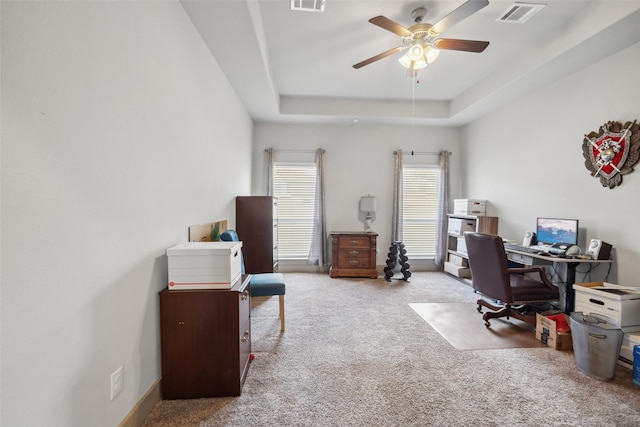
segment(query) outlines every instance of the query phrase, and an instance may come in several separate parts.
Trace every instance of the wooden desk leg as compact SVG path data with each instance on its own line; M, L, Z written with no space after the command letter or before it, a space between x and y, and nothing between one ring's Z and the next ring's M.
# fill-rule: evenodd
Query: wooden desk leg
M579 263L573 262L567 262L567 275L565 283L566 288L565 297L565 304L564 313L569 315L573 312L575 304L575 295L573 287L575 283L575 278L576 268Z
M284 300L284 295L279 295L279 308L280 312L281 328L281 332L285 332L285 319Z

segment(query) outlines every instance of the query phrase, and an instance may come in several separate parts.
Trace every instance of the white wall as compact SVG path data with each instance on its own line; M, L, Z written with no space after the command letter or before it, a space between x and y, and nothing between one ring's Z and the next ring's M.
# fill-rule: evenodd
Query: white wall
M602 187L598 179L591 176L584 164L582 145L584 136L609 121L627 122L640 119L640 86L636 75L640 67L640 44L636 44L560 82L519 100L463 129L465 173L463 197L488 198L491 205L491 213L499 216L499 233L505 237L520 240L526 230L533 230L537 216L578 218L585 239L597 238L615 245L618 274L609 275L609 279L625 286L640 286L640 229L637 218L640 207L638 192L640 185L640 164L636 166L636 171L624 176L622 184L614 189ZM601 265L596 273L602 273L606 268ZM585 266L579 266L577 270L585 270Z
M363 223L358 220L358 204L361 196L370 194L378 197L378 210L372 229L379 233L377 265L384 265L391 242L394 158L393 152L397 149L403 149L405 162L429 162L437 164L437 156L419 155L411 156L409 152L436 152L448 149L451 153L451 182L452 192L459 193L460 185L460 171L459 132L456 128L434 127L392 126L357 124L340 125L306 125L257 123L255 130L254 167L254 181L253 186L255 194L265 194L266 188L264 183L265 147L276 148L275 161L285 156L292 157L292 153L279 154L277 150L306 150L325 149L325 199L328 231L364 231ZM306 157L306 161L314 161L315 157L313 152L299 155L297 159ZM413 270L419 264L410 260Z
M2 161L1 165L2 307L2 402L0 423L4 426L113 426L119 423L160 376L158 292L166 286L166 248L187 239L187 226L226 218L233 222L231 210L234 195L250 193L252 122L178 2L1 2L2 76ZM109 376L118 366L124 366L124 391L113 402L109 398Z

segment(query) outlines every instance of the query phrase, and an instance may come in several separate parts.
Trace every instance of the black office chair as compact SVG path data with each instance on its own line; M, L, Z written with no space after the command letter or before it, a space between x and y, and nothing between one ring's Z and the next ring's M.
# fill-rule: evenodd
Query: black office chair
M534 306L559 300L559 289L549 281L544 268L540 267L508 268L507 259L502 238L498 236L481 233L464 233L471 273L473 288L482 295L498 302L494 305L482 298L477 300L477 310L482 314L482 306L494 310L484 313L483 318L486 327L490 327L489 318L512 317L531 324L536 324L535 312L540 310ZM535 273L539 274L539 280L525 276L525 273Z

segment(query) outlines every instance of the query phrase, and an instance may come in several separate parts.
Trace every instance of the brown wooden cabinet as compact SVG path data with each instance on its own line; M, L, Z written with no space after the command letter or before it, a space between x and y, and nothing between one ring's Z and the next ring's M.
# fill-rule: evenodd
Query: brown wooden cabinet
M376 251L377 233L357 232L331 232L332 244L332 264L330 272L330 277L362 277L377 278L378 274L376 266Z
M242 249L246 273L263 273L276 272L278 268L277 261L278 257L277 252L278 235L277 230L277 198L266 196L237 196L236 201L236 230L240 239L243 243Z
M240 395L249 368L251 348L250 302L249 275L244 275L231 289L221 290L164 290L160 292L162 379L161 386L163 399L185 399Z

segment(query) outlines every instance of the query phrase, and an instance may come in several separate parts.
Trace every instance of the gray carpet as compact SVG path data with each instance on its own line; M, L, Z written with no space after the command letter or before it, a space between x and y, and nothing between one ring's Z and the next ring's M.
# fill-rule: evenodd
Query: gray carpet
M640 425L640 388L632 383L631 370L618 366L614 381L606 382L591 379L576 370L573 354L542 347L459 351L410 308L411 303L467 303L477 322L482 323L475 309L476 297L468 286L442 273L414 273L410 282L363 279L331 279L326 275L293 273L284 275L287 281L286 311L287 331L280 334L277 298L255 301L252 313L252 350L255 354L241 397L234 397L160 402L146 420L145 426L393 426L636 426Z

